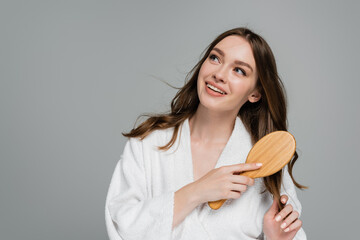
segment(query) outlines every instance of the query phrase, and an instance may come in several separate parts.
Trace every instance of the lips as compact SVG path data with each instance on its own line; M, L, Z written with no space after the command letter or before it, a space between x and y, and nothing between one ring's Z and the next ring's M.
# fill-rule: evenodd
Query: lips
M206 87L208 87L207 85L209 84L210 85L216 88L217 89L210 88L213 90L216 92L218 92L215 90L219 90L224 93L221 94L226 95L227 93L223 88L216 84L212 82L205 82Z

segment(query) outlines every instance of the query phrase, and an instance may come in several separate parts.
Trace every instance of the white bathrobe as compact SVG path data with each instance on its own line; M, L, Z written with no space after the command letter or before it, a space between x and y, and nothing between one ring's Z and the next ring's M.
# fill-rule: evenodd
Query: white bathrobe
M247 189L239 199L229 200L218 210L212 210L207 203L201 204L188 215L182 223L172 230L174 192L186 185L194 181L190 139L190 131L188 119L186 119L181 127L175 144L168 151L160 151L155 147L164 145L171 139L173 128L154 131L144 139L131 138L127 141L122 155L115 168L107 195L105 210L106 225L110 240L168 240L172 239L191 240L231 240L264 239L262 231L263 217L272 203L272 197L268 192L262 193L264 187L262 179L255 179L255 184ZM223 166L245 162L248 153L252 146L250 136L239 117L237 117L233 131L216 164L216 168ZM289 201L297 211L301 212L301 206L296 194L294 185L285 167L281 192L289 196ZM301 228L294 239L300 240L306 239L305 233Z

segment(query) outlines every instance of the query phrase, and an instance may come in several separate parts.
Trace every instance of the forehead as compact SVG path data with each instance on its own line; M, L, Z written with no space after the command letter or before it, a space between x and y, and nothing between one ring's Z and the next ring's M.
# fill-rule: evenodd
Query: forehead
M255 61L253 55L252 49L250 45L245 38L244 38L240 36L232 35L226 37L216 44L214 48L218 48L225 53L225 57L230 59L233 60L238 60L243 61L249 64L255 69Z

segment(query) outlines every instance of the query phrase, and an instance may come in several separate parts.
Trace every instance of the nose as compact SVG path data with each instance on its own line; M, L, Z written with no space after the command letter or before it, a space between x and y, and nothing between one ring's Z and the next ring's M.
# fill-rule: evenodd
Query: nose
M227 76L226 71L226 69L224 65L223 66L219 66L219 68L214 72L213 77L216 82L224 82L225 84Z

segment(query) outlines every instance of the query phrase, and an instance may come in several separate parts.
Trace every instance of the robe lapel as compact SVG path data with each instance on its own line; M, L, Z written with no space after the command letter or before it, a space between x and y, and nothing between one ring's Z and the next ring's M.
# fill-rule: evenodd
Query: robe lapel
M231 135L221 154L216 164L215 168L234 164L243 163L246 161L246 157L252 146L251 139L250 135L243 124L240 118L236 116L235 124ZM190 132L189 121L187 118L183 123L181 128L180 145L181 149L184 153L187 158L182 160L187 162L187 166L191 167L191 171L187 171L186 175L188 179L193 181L193 168L191 152L191 147Z
M223 166L231 165L241 163L245 163L247 155L250 150L252 146L250 134L247 131L240 118L236 117L235 123L233 131L219 158L215 167L216 168Z
M176 143L174 147L176 152L174 158L174 186L176 190L194 181L193 174L193 168L191 151L190 130L188 118L183 123L179 131L179 134ZM246 161L246 157L252 146L251 142L251 138L240 118L238 116L235 121L234 129L217 162L215 168L234 164L243 163ZM195 233L199 236L197 239L208 239L209 237L207 232L202 223L201 219L211 211L210 207L205 207L206 203L200 205L185 219L184 224L185 224L184 229L183 239L189 239L185 236L190 236ZM200 209L206 210L204 212Z
M175 179L174 188L178 189L185 185L194 181L193 174L193 167L191 151L190 129L189 125L189 121L187 118L183 123L180 128L178 137L176 142L173 147L175 151L174 161ZM247 131L240 118L236 116L235 124L232 133L219 158L216 164L215 169L224 166L231 165L245 162L247 155L250 150L252 146L250 134Z

